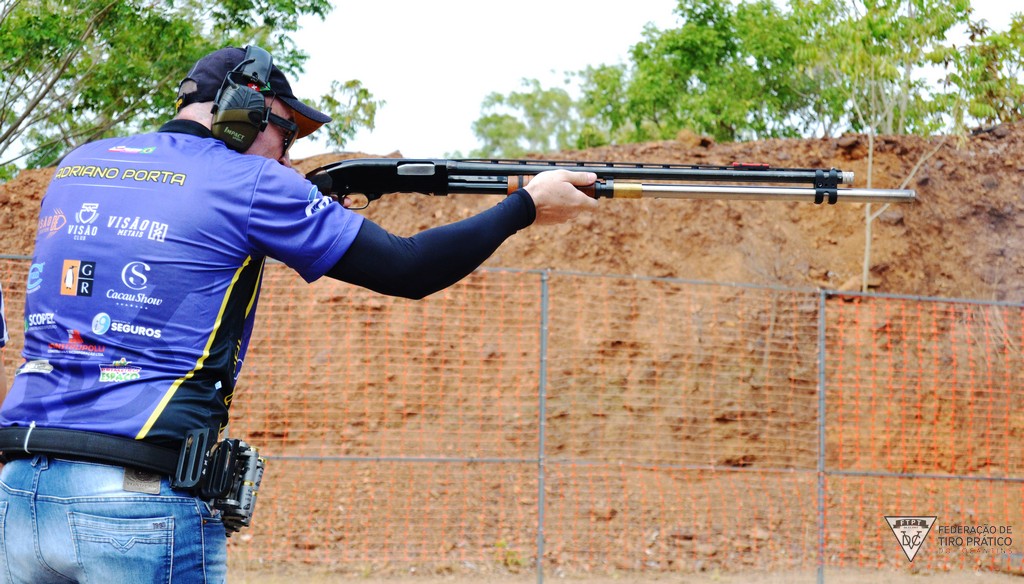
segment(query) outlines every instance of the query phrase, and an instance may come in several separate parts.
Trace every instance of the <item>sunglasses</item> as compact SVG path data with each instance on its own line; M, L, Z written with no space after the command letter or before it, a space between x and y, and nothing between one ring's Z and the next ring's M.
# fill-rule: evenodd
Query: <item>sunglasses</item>
M298 126L295 122L291 121L270 112L267 119L269 123L276 126L282 130L284 135L283 148L283 153L287 153L290 147L295 140L299 130Z

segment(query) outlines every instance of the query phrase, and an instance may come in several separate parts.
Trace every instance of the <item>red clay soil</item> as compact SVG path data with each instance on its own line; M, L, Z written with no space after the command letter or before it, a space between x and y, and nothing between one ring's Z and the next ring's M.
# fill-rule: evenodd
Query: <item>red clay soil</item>
M686 133L676 140L548 154L553 159L722 165L737 161L766 163L778 167L833 167L857 173L856 187L917 189L918 202L870 209L879 214L873 225L869 283L873 292L1024 302L1024 218L1021 186L1024 179L1024 124L1004 125L966 138L879 137L871 157L874 175L868 185L869 142L866 136L850 135L835 139L781 140L726 144ZM511 238L486 264L493 267L560 270L844 290L860 289L865 247L865 205L858 204L822 205L775 202L651 200L602 201L596 211L565 225L529 229ZM361 213L401 236L466 217L494 204L495 198L466 195L437 198L415 195L388 195ZM54 169L27 170L0 188L0 254L30 255L36 231L38 205ZM348 153L320 155L295 163L302 173L339 159L371 155Z
M856 173L856 188L916 188L918 202L892 205L873 222L869 285L876 292L1024 302L1024 218L1021 186L1024 179L1024 123L1002 126L966 138L901 136L876 138L873 156L873 175L868 185L869 138L854 134L835 139L785 140L719 144L707 138L682 133L677 140L550 154L549 158L572 160L707 164L729 164L736 161L765 163L779 167L834 167ZM860 289L865 249L865 204L822 206L800 202L640 200L602 201L599 210L565 225L528 230L512 238L486 264L492 267L537 268L847 290ZM494 198L466 195L437 198L416 195L389 195L361 213L396 233L406 236L428 227L454 221L494 204ZM39 202L54 169L27 170L0 188L0 253L31 255ZM296 162L302 172L341 158L376 155L348 153L320 155Z

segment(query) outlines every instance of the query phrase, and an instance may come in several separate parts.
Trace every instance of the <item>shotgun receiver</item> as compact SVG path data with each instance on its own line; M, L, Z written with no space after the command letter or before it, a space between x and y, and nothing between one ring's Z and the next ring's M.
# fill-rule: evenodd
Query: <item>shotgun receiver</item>
M508 194L527 184L532 176L544 171L559 169L597 173L596 184L579 189L595 198L650 198L812 201L817 204L844 202L910 202L916 199L916 191L901 189L869 189L839 188L853 183L853 173L834 169L773 168L765 164L734 163L730 166L604 162L583 162L528 160L358 158L339 161L313 170L305 176L325 195L339 198L347 196L358 199L352 208L362 208L387 193L413 192L437 196L452 194Z

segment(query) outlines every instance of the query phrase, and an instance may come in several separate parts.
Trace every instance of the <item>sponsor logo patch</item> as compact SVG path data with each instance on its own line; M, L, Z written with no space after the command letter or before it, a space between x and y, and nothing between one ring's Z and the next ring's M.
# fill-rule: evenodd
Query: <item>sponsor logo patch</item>
M91 261L73 260L64 260L62 271L61 287L60 291L62 295L91 297L92 296L96 262Z
M141 367L136 366L132 366L130 362L123 358L108 364L102 364L98 366L100 371L98 381L101 383L109 383L131 381L139 379L141 375Z
M52 342L48 344L50 352L75 354L87 356L102 356L106 348L104 345L87 342L77 330L68 330L68 342Z
M53 368L48 360L31 360L33 361L28 361L18 368L15 374L16 375L36 373L41 374L47 374L52 372Z

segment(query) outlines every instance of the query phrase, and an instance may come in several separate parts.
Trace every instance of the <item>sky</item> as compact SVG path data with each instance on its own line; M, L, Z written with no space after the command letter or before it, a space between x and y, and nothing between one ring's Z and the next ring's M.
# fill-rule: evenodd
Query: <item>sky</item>
M574 88L563 85L565 74L591 66L629 63L629 48L641 40L644 25L650 23L662 30L677 25L676 0L518 0L509 3L485 0L334 0L335 7L324 21L314 17L304 18L301 30L293 38L310 56L303 73L292 84L297 97L313 100L329 91L331 81L357 79L384 105L378 109L374 131L361 130L343 150L383 156L396 151L409 158L439 158L460 154L464 157L480 145L472 131L472 123L481 116L481 105L488 94L523 90L522 79L538 79L545 88L560 86L576 96ZM973 0L976 18L985 18L994 29L1003 30L1012 13L1024 11L1023 0ZM306 138L293 145L292 157L298 159L330 151L322 144Z

